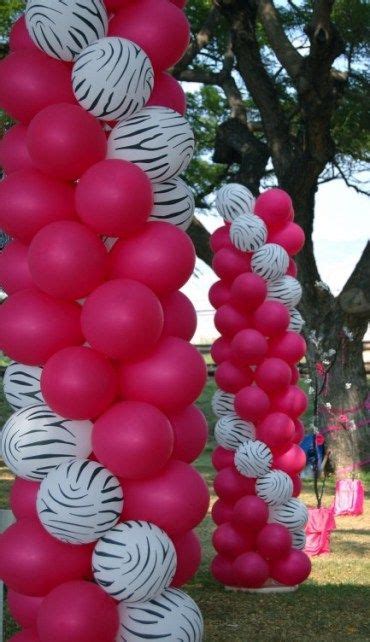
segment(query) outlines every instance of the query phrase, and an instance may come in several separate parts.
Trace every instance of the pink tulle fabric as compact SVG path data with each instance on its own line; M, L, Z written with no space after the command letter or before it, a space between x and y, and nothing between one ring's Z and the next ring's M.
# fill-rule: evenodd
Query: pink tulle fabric
M360 480L344 479L336 482L335 497L333 506L335 516L357 516L363 514L364 506L364 485Z
M331 533L336 527L334 516L334 511L333 506L329 508L312 508L308 509L309 516L306 528L306 539L305 552L311 556L319 555L330 552L330 539Z

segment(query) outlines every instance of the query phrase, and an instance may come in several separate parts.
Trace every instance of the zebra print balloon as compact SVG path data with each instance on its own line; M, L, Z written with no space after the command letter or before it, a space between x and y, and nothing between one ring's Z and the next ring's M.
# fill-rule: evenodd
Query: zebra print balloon
M43 480L38 491L37 502L37 509L40 520L46 530L53 536L61 541L73 544L82 544L94 542L114 526L119 520L123 507L123 496L122 489L118 480L110 471L94 461L78 459L60 465L49 473Z
M291 531L292 539L292 547L299 550L304 550L306 543L306 535L304 530L299 530L297 531Z
M271 468L273 456L271 451L264 442L257 440L253 441L249 439L239 446L235 454L234 462L237 469L241 474L247 477L258 478L263 478L270 469Z
M194 197L190 188L182 179L177 177L171 180L153 185L154 201L154 206L149 219L151 221L160 221L170 223L185 231L187 230L191 223L194 215L195 205Z
M306 526L308 518L308 511L304 503L300 499L292 498L279 506L273 507L270 510L269 521L275 523L282 525L292 531L302 529Z
M176 570L177 559L174 545L166 533L154 524L144 521L128 521L119 524L106 533L97 543L93 555L92 563L95 581L110 595L118 601L135 602L152 599L170 585Z
M266 279L277 279L283 276L287 270L289 265L289 257L284 248L277 244L271 243L267 243L253 254L251 261L251 268L253 272Z
M275 506L283 503L287 501L292 497L293 489L293 483L290 477L285 472L278 470L271 470L264 476L257 480L256 485L256 494L267 503L271 506Z
M251 214L254 208L255 200L252 193L244 186L237 183L229 183L218 190L215 204L216 208L225 221L230 222L230 223L242 214Z
M241 444L247 440L255 440L255 426L250 422L243 421L236 413L230 413L219 418L215 426L214 434L216 442L221 446L227 450L236 450Z
M149 601L132 604L121 602L119 606L120 628L116 642L141 642L145 640L173 640L177 642L201 642L203 638L203 631L204 627L202 615L198 607L189 595L175 588L168 588L155 598Z
M133 162L146 172L151 180L155 183L160 183L173 178L185 171L191 160L194 149L194 134L185 118L173 110L165 107L146 107L137 114L115 126L108 139L108 158L117 158Z
M297 279L289 275L267 282L267 299L278 301L282 303L289 308L292 308L298 304L302 296L302 288Z
M250 213L239 215L232 223L230 229L230 238L232 243L238 250L246 252L255 251L261 247L266 243L268 233L267 228L263 220L259 217Z
M81 106L98 119L110 121L127 119L144 107L150 96L154 83L154 73L150 60L144 51L136 44L129 40L117 37L108 37L97 41L82 51L75 62L72 73L72 85L75 96Z
M103 0L28 0L25 13L26 24L30 37L37 46L48 55L59 60L69 61L74 60L79 53L93 42L106 35L108 24L108 17Z
M290 308L290 322L288 328L288 330L293 331L299 333L301 332L305 322L300 313L296 308L292 308L291 310Z
M14 474L27 480L36 481L42 480L49 472L63 462L78 458L87 458L92 450L91 442L92 422L66 419L56 414L47 406L43 404L39 404L18 410L9 418L4 427L2 437L2 456L7 466Z
M4 392L6 399L13 409L17 410L25 407L39 404L44 402L40 387L40 380L42 372L42 368L35 366L31 366L14 362L12 362L5 370L3 382Z
M212 411L216 417L221 417L230 413L234 413L235 409L234 404L235 395L224 391L220 389L217 389L212 398L211 403Z

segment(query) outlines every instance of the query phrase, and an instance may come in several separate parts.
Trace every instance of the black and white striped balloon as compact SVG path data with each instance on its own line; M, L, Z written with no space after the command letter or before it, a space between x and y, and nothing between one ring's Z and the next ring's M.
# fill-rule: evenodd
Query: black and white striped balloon
M51 57L66 61L74 60L78 54L92 43L106 35L108 26L108 15L103 0L28 0L25 13L25 20L30 37L39 48Z
M289 256L284 248L277 244L271 243L267 243L253 254L251 261L251 268L253 272L266 279L277 279L283 277L287 270L289 265Z
M170 585L176 570L177 559L174 545L166 533L154 524L144 521L128 521L119 524L106 533L97 543L93 555L92 564L95 581L100 585L102 589L118 601L133 602L151 600Z
M266 243L268 233L267 228L263 220L259 217L251 213L247 213L239 216L232 222L230 229L230 238L232 243L238 250L246 252L255 251L261 247Z
M296 531L291 531L292 539L292 547L299 550L304 550L306 543L306 535L304 530L298 530Z
M92 422L88 421L66 419L56 414L47 406L42 404L20 409L9 418L4 427L2 435L2 454L5 464L17 476L33 481L40 481L53 469L63 462L78 458L87 458L92 450L91 440Z
M213 413L216 417L221 417L231 413L235 412L234 404L235 396L231 393L226 392L220 389L217 389L213 396L211 401L211 405Z
M247 477L258 478L263 477L271 468L273 457L271 450L264 442L257 440L253 441L249 439L239 446L235 454L234 462L237 469L241 474Z
M4 390L4 394L8 403L16 410L29 406L43 403L44 401L41 391L40 380L42 372L42 368L35 366L31 366L15 362L12 362L5 370L3 382Z
M150 179L155 183L160 183L176 177L186 170L192 158L194 149L194 136L189 124L184 117L173 110L165 107L146 107L129 119L117 124L112 131L108 140L108 158L127 160L136 164L147 173Z
M120 627L116 642L141 642L145 640L164 640L180 642L202 642L204 626L202 616L199 608L189 595L175 588L168 588L152 600L133 604L121 602L119 608Z
M292 497L293 489L293 483L289 475L282 471L278 470L272 470L256 481L256 494L267 503L271 506L282 504L287 501Z
M43 480L38 491L37 502L37 508L39 519L46 530L53 536L61 541L73 544L84 544L93 542L97 540L118 522L123 508L123 493L118 479L108 470L98 463L84 459L77 459L60 465L49 473Z
M230 223L242 214L251 214L254 208L255 200L252 193L243 185L236 183L230 183L220 188L217 192L215 206L219 213L224 219L226 221Z
M289 275L284 275L283 277L267 282L267 299L281 302L283 304L289 308L292 308L298 304L302 296L302 288L298 280Z
M289 323L288 330L293 331L297 333L301 332L303 327L305 324L305 322L299 311L295 308L291 308L293 309L290 309L290 321Z
M308 512L307 508L303 502L296 498L292 498L278 506L270 508L269 521L271 522L280 524L292 531L302 529L306 526L308 518Z
M195 207L195 202L193 194L190 188L181 178L178 177L161 183L154 184L153 195L154 193L154 206L149 219L151 221L158 221L167 222L176 226L185 231L189 228L193 219Z
M129 40L117 37L109 37L100 39L82 51L76 60L72 73L72 85L75 96L81 106L98 119L110 121L127 119L144 107L150 96L154 83L154 73L150 60L144 51L136 44Z
M219 418L215 426L214 434L216 442L221 446L227 450L235 450L247 440L255 440L255 426L250 422L244 421L236 413L230 413Z

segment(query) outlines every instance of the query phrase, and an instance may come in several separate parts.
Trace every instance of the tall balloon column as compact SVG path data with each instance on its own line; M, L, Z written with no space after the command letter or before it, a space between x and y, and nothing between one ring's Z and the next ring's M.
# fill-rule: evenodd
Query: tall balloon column
M255 201L248 189L238 184L228 184L217 192L216 207L226 223L211 236L211 245L214 252L213 268L220 280L212 286L209 295L211 304L216 308L215 324L221 335L212 346L212 356L217 365L215 377L218 387L212 403L216 417L215 438L218 444L213 454L213 465L217 471L214 486L218 499L213 507L213 519L217 526L213 536L213 544L217 554L212 563L212 573L216 579L227 586L250 590L286 590L303 582L310 574L310 560L303 551L305 540L304 529L307 518L307 508L298 498L301 486L299 474L305 466L305 454L298 445L304 433L299 417L306 410L306 397L298 386L299 373L296 365L305 354L306 344L300 333L303 321L296 307L301 297L301 287L296 278L296 266L292 257L304 246L303 230L295 223L291 199L285 191L276 188L265 191Z
M0 308L0 347L13 361L4 375L4 394L15 411L3 429L2 448L4 461L16 477L11 493L11 506L17 521L0 537L0 576L7 585L10 612L23 629L11 639L18 642L131 642L144 639L183 639L198 642L203 638L202 616L193 599L178 589L194 575L200 562L200 543L193 529L206 515L209 498L205 482L191 465L203 449L208 435L205 418L194 405L207 379L204 361L190 342L196 326L195 309L179 290L194 272L195 249L185 232L193 217L194 201L191 191L180 177L192 158L195 138L184 116L186 103L182 88L165 70L177 62L189 43L189 26L180 0L29 0L23 17L15 24L10 39L11 54L0 63L0 105L16 122L0 144L0 160L6 175L0 186L0 225L13 239L0 257L0 282L9 296Z

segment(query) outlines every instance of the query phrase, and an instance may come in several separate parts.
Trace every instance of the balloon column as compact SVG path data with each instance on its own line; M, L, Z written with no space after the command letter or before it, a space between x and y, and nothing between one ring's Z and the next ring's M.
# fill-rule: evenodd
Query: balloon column
M213 454L213 464L217 472L214 485L218 499L213 507L213 519L217 526L212 540L217 553L212 564L212 572L215 578L225 585L245 589L264 589L299 585L310 573L310 561L303 551L305 540L304 529L307 519L307 508L297 497L301 486L299 474L305 466L305 456L299 445L304 430L299 418L306 408L306 397L297 384L299 375L296 365L305 354L306 346L300 332L304 323L296 307L301 297L301 287L296 278L296 266L292 257L303 247L304 233L293 220L294 216L291 199L285 191L276 188L265 191L255 201L248 189L238 184L228 184L217 192L216 207L226 223L211 236L211 245L214 252L213 268L220 280L212 286L209 294L210 302L216 309L215 324L221 335L212 346L212 356L217 365L215 377L218 387L212 403L216 417L215 436L218 445Z
M189 42L189 26L179 0L28 0L25 14L14 26L10 40L10 55L0 63L0 105L16 122L0 143L0 161L6 173L0 185L0 227L13 237L0 259L0 281L9 296L0 309L0 347L13 361L5 373L4 391L15 412L4 426L2 444L4 461L16 476L10 500L17 521L0 538L0 575L9 587L9 609L24 630L13 638L39 642L104 642L170 639L202 640L203 622L198 606L179 588L193 576L200 564L200 543L193 530L207 513L209 497L205 482L191 465L206 444L207 426L203 414L193 405L206 381L205 363L190 342L196 326L195 309L179 290L194 272L195 250L186 232L193 216L194 200L190 189L179 176L192 160L194 136L184 115L186 104L181 86L166 72L182 55Z

